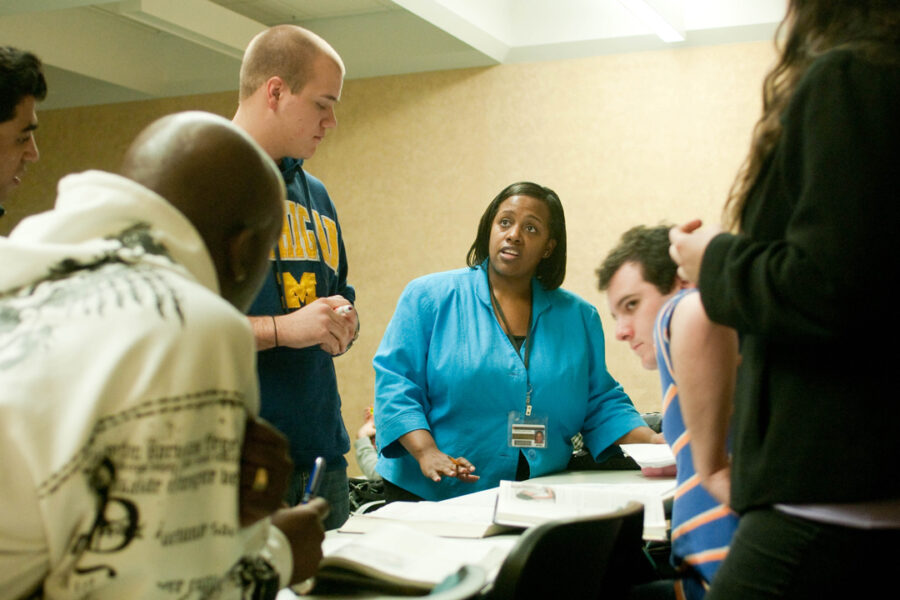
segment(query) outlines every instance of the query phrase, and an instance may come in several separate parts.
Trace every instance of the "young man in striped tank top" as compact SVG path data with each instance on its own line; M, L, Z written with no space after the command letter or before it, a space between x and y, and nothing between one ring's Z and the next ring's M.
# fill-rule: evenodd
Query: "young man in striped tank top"
M709 322L696 292L677 276L675 264L669 256L668 226L647 227L637 226L626 232L598 270L600 290L606 290L611 313L616 322L616 339L628 343L646 369L659 369L661 378L663 398L663 435L676 456L677 484L672 519L672 562L679 574L672 587L663 587L655 597L702 598L725 554L737 524L737 517L729 508L729 482L728 425L738 357L737 337L734 330Z

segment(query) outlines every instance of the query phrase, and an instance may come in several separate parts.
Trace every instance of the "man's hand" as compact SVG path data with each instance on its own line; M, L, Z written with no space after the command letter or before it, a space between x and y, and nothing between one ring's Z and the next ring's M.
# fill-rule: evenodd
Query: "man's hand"
M711 239L723 231L720 227L701 227L702 221L696 219L677 227L673 227L669 232L670 245L669 254L678 267L677 274L684 280L696 284L698 284L703 255Z
M655 477L677 477L677 469L676 465L668 465L664 467L642 467L641 472L643 476L652 478Z
M241 527L246 527L271 514L283 506L283 500L294 465L289 455L289 445L287 439L278 431L264 420L249 416L247 421L241 455L239 494L239 515Z
M730 506L730 465L714 472L705 478L701 478L701 484L710 494L714 498L726 506Z
M323 498L316 497L308 503L280 510L272 515L272 524L282 531L290 542L293 559L293 570L290 582L292 585L308 579L314 575L322 558L322 550L321 546L324 539L324 529L322 523L329 513L329 508L327 503Z
M355 336L358 322L356 312L348 301L341 296L331 296L325 298L321 298L293 312L275 317L279 345L294 348L303 348L317 345L326 352L333 355L339 355L345 351ZM350 309L341 308L346 306Z

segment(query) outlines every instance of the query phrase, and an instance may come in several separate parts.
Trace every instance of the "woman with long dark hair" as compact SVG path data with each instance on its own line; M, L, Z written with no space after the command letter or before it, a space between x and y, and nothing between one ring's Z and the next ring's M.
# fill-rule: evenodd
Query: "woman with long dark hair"
M385 481L387 499L438 500L497 486L501 479L523 479L565 469L572 454L571 438L580 431L595 457L602 458L614 443L664 441L646 425L621 387L606 371L603 329L596 309L579 297L560 288L566 269L566 231L563 209L557 194L548 188L526 181L507 186L486 208L467 259L469 267L415 279L405 289L373 361L376 373L375 412L377 444L381 451L377 469Z
M755 130L751 150L725 208L731 232L698 226L696 221L672 230L670 250L682 276L698 283L704 308L712 320L735 328L740 333L742 358L735 400L731 505L742 516L728 556L713 582L709 599L866 597L869 589L881 588L895 560L900 534L900 484L895 463L900 452L893 393L900 352L892 337L900 264L895 232L900 216L900 3L896 0L791 0L783 26L780 60L764 82L764 110Z

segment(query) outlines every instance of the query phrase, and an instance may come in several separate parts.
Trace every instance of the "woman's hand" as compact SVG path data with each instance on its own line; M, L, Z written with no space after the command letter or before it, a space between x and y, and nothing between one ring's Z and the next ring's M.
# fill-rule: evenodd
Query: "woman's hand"
M615 443L620 445L625 444L647 443L662 444L666 443L662 433L657 433L647 426L639 426L619 438Z
M452 458L438 449L433 437L429 431L422 429L418 429L401 436L398 440L417 461L424 476L436 482L440 481L442 476L456 477L462 481L469 482L477 481L480 477L472 474L476 468L465 457Z
M456 477L460 480L466 482L473 482L478 480L481 477L473 474L476 469L476 467L469 462L466 458L460 456L456 458L451 458L451 460L455 462L457 466L457 472Z
M701 227L703 221L696 219L680 226L674 227L669 231L670 246L669 253L674 262L678 265L677 275L684 280L697 284L699 277L703 255L710 240L723 231L718 227Z
M465 457L452 458L435 447L416 457L423 475L436 482L440 481L442 476L454 477L466 482L472 482L478 480L479 476L473 475L475 468Z

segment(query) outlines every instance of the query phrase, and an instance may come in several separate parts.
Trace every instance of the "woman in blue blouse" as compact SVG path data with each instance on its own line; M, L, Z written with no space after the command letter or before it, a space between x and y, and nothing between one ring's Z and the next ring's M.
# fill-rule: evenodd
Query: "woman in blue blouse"
M663 442L643 421L622 389L606 370L602 327L596 308L575 295L559 288L565 276L566 240L564 212L554 191L528 181L509 185L487 206L468 256L468 268L433 274L412 281L404 291L373 361L376 372L375 405L377 444L381 451L376 470L385 478L387 498L439 500L497 486L501 479L524 479L565 469L571 454L571 437L580 431L596 458L602 459L612 445L619 443Z

